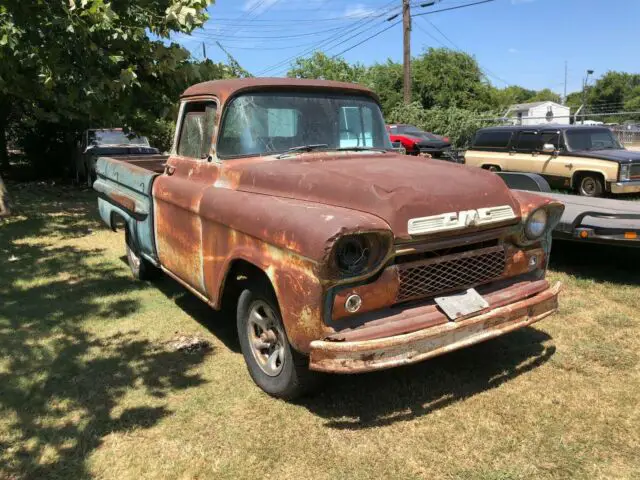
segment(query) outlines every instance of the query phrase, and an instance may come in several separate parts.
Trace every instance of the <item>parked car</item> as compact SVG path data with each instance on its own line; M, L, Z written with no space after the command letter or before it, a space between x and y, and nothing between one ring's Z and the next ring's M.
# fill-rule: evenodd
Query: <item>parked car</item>
M553 231L553 239L568 240L583 243L607 244L613 246L640 247L640 202L633 202L615 199L591 198L553 192L548 183L544 178L537 174L517 172L496 172L510 188L542 193L546 196L556 199L565 205L565 209L560 220Z
M608 192L615 194L640 192L640 152L626 150L607 127L559 125L552 126L546 125L541 127L521 126L491 127L479 130L476 134L471 149L466 152L465 157L467 165L480 167L494 171L505 171L537 173L541 175L554 187L572 189L584 196L596 197Z
M392 142L400 142L405 149L407 154L413 155L417 155L421 153L427 153L436 158L440 158L443 154L451 149L449 138L423 131L414 126L401 124L386 125Z
M147 137L130 134L125 133L122 129L89 129L84 132L82 139L79 144L78 149L75 168L77 181L86 180L90 187L96 179L95 167L95 163L98 157L103 156L125 156L159 154L159 150L150 146Z
M212 307L230 313L236 321L240 346L251 377L267 394L290 399L307 390L318 379L314 372L353 373L385 369L420 361L525 327L555 312L560 284L551 285L544 279L551 245L551 232L564 210L561 203L529 193L511 192L499 177L488 172L430 159L416 159L393 151L375 93L356 84L314 80L249 78L206 82L189 87L182 96L175 144L164 168L141 157L101 158L97 162L99 209L103 221L112 228L124 223L127 258L135 278L148 278L161 269Z

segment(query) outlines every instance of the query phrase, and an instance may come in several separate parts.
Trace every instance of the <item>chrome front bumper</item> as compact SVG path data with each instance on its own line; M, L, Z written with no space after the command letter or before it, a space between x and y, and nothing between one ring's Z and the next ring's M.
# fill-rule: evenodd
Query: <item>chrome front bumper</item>
M640 181L625 181L621 182L611 183L610 188L611 186L611 192L615 194L630 193L640 193Z

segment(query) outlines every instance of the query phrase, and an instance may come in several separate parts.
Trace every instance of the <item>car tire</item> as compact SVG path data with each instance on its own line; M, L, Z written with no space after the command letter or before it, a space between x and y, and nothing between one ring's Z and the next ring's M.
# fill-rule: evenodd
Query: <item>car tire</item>
M604 191L604 187L602 179L599 174L591 173L587 173L580 176L578 182L578 192L581 196L590 197L601 197Z
M254 382L265 392L271 396L287 400L292 400L301 396L317 387L320 374L309 370L308 358L295 350L290 344L285 331L276 299L270 289L263 285L257 285L241 292L237 306L237 328L240 346L249 373Z
M500 170L502 169L498 166L494 165L484 165L482 168L491 172L495 172L494 173L502 171Z
M93 172L91 170L88 165L85 165L85 168L87 185L89 188L93 188L93 184L97 179L97 175Z
M127 261L134 279L144 281L156 279L160 274L160 269L145 259L141 257L138 250L133 241L128 229L127 228L125 235Z

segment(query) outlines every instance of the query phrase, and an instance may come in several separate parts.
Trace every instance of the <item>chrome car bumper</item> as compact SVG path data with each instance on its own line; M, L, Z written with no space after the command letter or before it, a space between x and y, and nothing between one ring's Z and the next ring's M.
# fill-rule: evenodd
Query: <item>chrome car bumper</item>
M623 182L617 182L611 184L611 192L616 194L623 193L640 193L640 181L625 181Z

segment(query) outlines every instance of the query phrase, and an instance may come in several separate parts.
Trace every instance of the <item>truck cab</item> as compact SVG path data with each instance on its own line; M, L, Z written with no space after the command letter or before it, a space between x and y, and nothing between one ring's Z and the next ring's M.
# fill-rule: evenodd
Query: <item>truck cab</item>
M182 94L173 148L167 159L99 158L94 188L98 191L100 215L111 228L124 223L127 254L133 275L145 279L164 271L213 308L223 310L236 322L240 344L250 376L263 391L280 398L292 398L309 390L318 380L317 372L354 373L384 369L414 363L506 333L541 320L556 310L560 284L551 285L544 279L551 246L551 232L564 208L559 202L530 193L510 191L498 177L481 169L398 154L390 143L376 94L356 84L313 80L252 78L206 82L191 87Z

